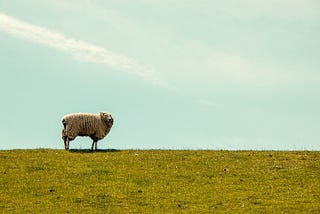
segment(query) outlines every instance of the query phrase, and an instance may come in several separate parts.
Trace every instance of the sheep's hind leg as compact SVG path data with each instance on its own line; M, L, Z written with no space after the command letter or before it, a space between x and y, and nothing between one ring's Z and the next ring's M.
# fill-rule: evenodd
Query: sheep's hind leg
M64 143L65 143L65 150L69 150L69 147L70 141L68 137L66 137L66 139Z
M66 130L64 129L62 129L62 138L64 142L65 149L67 150L67 141L68 137L66 133Z
M65 150L67 150L67 145L68 137L64 136L63 135L64 147L65 145Z
M64 142L65 150L67 150L66 138L65 140L64 138Z

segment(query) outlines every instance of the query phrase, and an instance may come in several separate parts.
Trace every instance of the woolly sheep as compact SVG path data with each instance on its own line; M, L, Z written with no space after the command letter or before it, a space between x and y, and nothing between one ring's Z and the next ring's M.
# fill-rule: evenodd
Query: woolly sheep
M62 139L64 140L65 150L69 150L70 141L74 140L78 136L89 136L93 141L91 148L92 151L95 145L95 150L97 150L97 141L102 139L109 133L114 121L114 120L111 114L106 112L100 112L100 114L82 113L77 113L65 115L62 119L62 123L64 127L62 130Z

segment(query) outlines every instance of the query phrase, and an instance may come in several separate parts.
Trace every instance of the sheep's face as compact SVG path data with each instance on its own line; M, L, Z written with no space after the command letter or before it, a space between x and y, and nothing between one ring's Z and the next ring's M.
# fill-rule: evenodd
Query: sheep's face
M100 112L100 115L103 120L109 125L112 125L114 121L114 120L111 114L106 112Z

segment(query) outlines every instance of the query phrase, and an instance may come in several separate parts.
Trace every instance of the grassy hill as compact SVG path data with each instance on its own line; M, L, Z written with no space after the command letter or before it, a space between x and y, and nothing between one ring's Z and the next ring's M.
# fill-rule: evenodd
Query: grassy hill
M7 213L13 212L24 213L208 213L219 212L242 213L279 213L283 212L294 213L320 213L320 152L284 152L266 151L262 152L248 151L176 151L154 150L130 150L120 151L112 150L95 152L83 151L71 151L38 149L40 150L22 150L0 151L0 212Z

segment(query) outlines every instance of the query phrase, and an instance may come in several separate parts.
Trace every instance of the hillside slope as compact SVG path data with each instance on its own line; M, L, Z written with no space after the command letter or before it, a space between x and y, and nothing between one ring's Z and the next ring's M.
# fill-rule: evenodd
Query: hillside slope
M20 150L0 151L0 212L63 213L209 213L213 212L250 213L264 212L269 213L278 213L282 212L297 213L305 212L317 214L320 210L320 152L284 152L266 151L262 152L248 151L203 151L129 150L121 151L113 150L93 152L85 151L71 151L39 149L40 150Z

